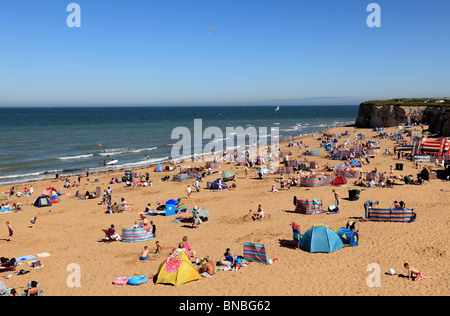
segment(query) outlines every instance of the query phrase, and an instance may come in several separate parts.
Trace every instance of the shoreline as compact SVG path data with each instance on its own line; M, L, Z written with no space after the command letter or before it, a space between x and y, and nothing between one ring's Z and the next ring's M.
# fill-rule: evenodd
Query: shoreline
M107 168L111 169L94 171L91 174L98 174L122 171L129 169L144 168L152 168L160 163L164 165L169 164L177 164L177 160L171 160L170 157L163 157L161 158L153 158L151 162L141 161L127 163L125 167L115 168L115 166L108 167L106 166L85 168L66 171L63 171L67 169L57 170L62 172L61 173L54 171L37 171L30 174L31 175L36 174L36 176L43 174L53 174L55 177L49 177L27 180L20 180L1 183L0 186L17 186L29 184L41 181L46 181L56 179L56 174L63 178L86 175L86 170L94 170ZM294 139L306 137L317 134L322 133L335 128L348 127L356 127L355 123L348 125L340 125L332 127L328 127L316 132L307 133L294 136L285 135L283 140L279 136L280 142L280 147L283 142L287 142L286 138L294 138ZM29 174L19 175L7 175L2 176L5 177L20 177ZM257 145L250 146L246 144L246 151L250 148L257 147ZM211 154L203 153L202 157L208 156ZM184 160L191 159L187 155ZM224 151L231 152L231 148ZM243 151L239 153L245 152Z

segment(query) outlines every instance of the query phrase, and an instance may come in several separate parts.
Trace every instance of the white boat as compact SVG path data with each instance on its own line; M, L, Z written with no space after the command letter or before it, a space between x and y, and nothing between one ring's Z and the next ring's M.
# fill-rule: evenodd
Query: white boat
M275 110L275 111L279 111L279 106L277 106Z

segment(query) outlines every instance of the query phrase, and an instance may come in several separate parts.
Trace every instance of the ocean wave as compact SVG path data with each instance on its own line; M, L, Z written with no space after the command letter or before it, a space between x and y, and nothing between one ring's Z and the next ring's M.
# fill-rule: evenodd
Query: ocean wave
M131 153L137 153L145 151L149 151L157 149L157 147L150 147L148 148L135 148L137 149L125 148L117 149L105 150L99 153L99 155L105 156L122 155L120 154Z
M288 132L297 131L304 128L305 127L302 127L297 125L284 129L280 129L281 132Z
M58 157L55 159L61 160L65 160L82 159L92 157L93 157L93 154L83 154L85 155L70 156L62 157Z
M170 157L163 157L161 158L149 159L141 161L135 162L126 163L119 165L114 165L114 169L120 169L138 167L143 167L149 165L151 165L162 162L166 162L169 161Z
M7 179L21 178L34 177L32 176L46 175L56 173L61 171L63 170L51 170L47 171L42 171L30 173L20 174L10 175L4 176L0 176L0 180Z

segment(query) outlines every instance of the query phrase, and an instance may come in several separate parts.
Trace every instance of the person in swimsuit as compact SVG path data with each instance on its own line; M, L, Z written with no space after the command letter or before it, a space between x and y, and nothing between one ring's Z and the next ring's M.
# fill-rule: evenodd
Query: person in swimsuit
M241 263L241 259L233 254L230 249L231 248L227 248L226 251L221 259L219 263L220 265L229 266L234 266L235 264L239 264Z
M40 290L38 286L38 282L36 281L31 281L31 287L25 292L27 292L27 296L38 296L40 292Z
M212 260L210 260L209 256L206 256L202 263L202 267L199 268L199 273L200 273L202 277L210 277L214 276L215 272L215 268L214 263Z
M142 260L147 260L148 258L149 251L148 250L148 246L145 246L143 251L139 259Z
M404 267L408 270L408 280L409 280L413 277L414 277L414 281L418 281L426 279L432 279L432 277L427 277L422 274L422 271L419 270L412 267L407 263L404 263Z
M8 237L9 236L8 242L9 241L11 240L13 235L13 231L10 225L9 221L5 222L5 223L8 229L9 233Z
M157 241L155 242L156 246L156 251L152 253L155 255L160 254L162 250L162 246L161 248L159 241Z

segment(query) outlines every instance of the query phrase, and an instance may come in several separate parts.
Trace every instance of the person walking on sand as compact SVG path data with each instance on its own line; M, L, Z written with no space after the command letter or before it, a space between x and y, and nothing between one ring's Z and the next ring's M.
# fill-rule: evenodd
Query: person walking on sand
M421 271L412 267L407 263L404 263L404 267L408 270L408 280L410 280L413 276L414 280L413 278L414 281L418 281L426 279L432 279L432 277L427 277L423 275Z
M189 184L186 191L187 191L187 195L189 199L191 195L191 189Z
M11 241L13 235L13 231L10 225L10 223L11 222L7 221L5 223L8 229L8 235L9 239L7 239L7 241Z
M340 209L340 197L338 193L337 193L335 189L332 189L332 191L334 194L335 199L335 203L336 211L339 211Z

